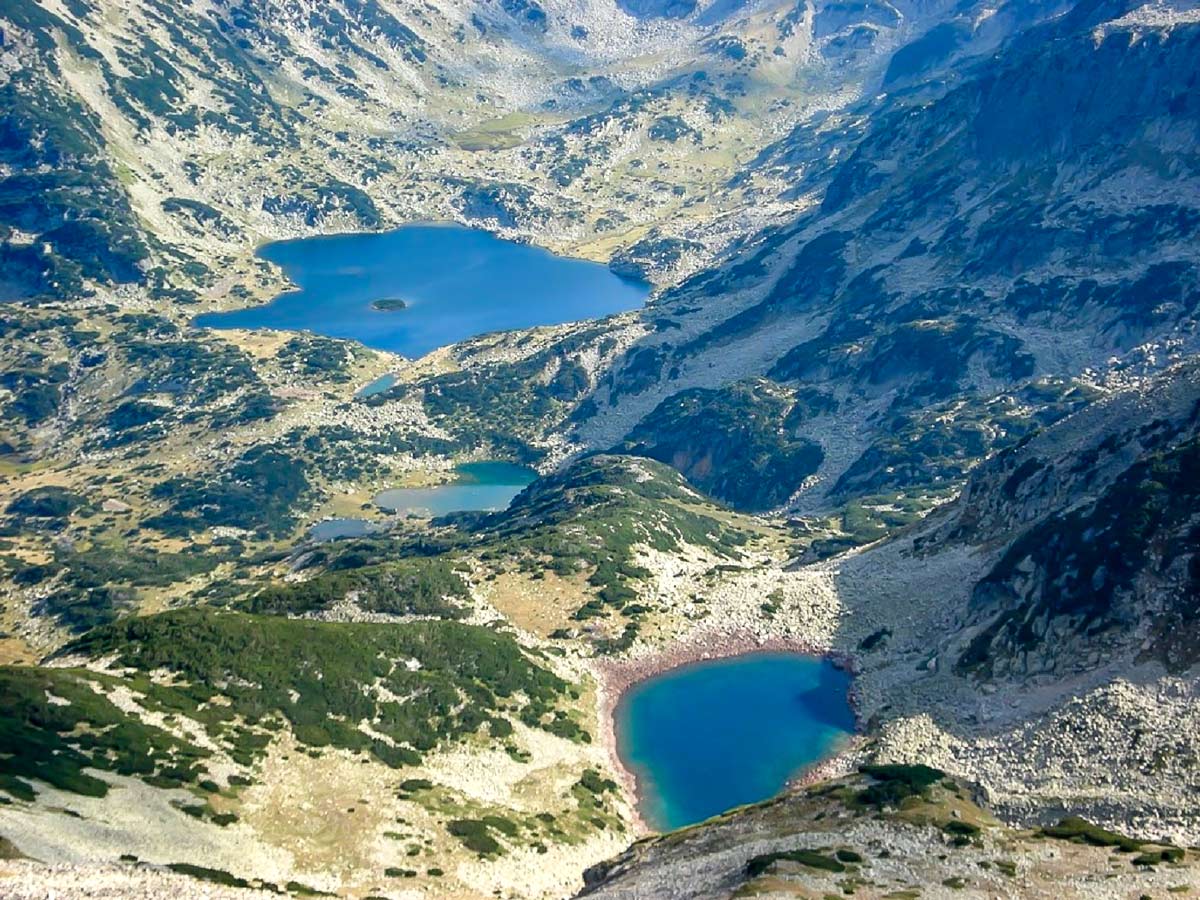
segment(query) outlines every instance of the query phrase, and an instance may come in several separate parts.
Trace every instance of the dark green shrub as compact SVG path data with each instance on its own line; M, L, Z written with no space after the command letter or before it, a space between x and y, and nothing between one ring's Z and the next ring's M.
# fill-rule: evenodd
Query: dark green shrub
M860 804L877 808L885 806L898 806L904 799L914 796L924 796L927 789L945 777L945 772L920 764L909 765L894 764L890 765L861 765L859 771L873 779L875 783L858 792L854 799Z
M1057 825L1042 827L1041 833L1050 837L1105 847L1116 847L1122 852L1137 852L1142 846L1142 842L1099 827L1080 817L1068 817L1063 819Z
M746 877L755 878L764 873L776 862L782 860L796 862L814 869L836 873L844 872L847 868L838 860L813 850L797 849L797 850L774 852L752 857L745 866Z
M449 833L453 836L458 838L463 845L474 852L484 855L498 854L502 849L501 845L492 837L486 824L482 821L469 819L450 820L446 826Z
M53 486L35 488L17 496L8 505L6 510L9 514L24 518L40 518L59 519L66 518L84 502L81 497L65 488Z

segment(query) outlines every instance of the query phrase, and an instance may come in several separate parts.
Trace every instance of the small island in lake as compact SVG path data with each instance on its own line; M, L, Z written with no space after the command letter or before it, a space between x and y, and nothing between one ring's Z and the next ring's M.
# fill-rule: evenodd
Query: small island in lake
M332 235L270 243L259 250L262 259L280 265L296 288L279 295L268 304L196 317L198 327L307 330L324 336L356 340L368 346L416 359L437 348L488 332L576 322L642 307L650 286L620 279L602 264L554 255L543 249L498 238L490 233L454 225L413 225L387 232ZM373 315L385 298L402 298L407 305L402 312Z
M372 301L371 305L373 309L381 311L397 311L406 309L407 305L406 301L400 298L383 298Z

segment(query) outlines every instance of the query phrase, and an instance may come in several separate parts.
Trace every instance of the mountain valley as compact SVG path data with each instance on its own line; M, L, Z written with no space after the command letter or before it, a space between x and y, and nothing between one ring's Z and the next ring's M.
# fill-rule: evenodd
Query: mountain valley
M1200 890L1200 239L1200 10L1186 0L974 3L762 0L188 0L0 0L0 843L0 894L17 897L296 896L390 897L1167 897ZM261 305L294 286L257 251L266 242L446 221L596 263L652 287L644 307L599 319L476 334L413 359L320 332L198 328L196 316ZM683 664L764 650L825 656L850 673L857 732L774 797L662 835L647 823L643 784L618 753L613 710L630 685ZM487 460L531 467L539 476L506 507L424 517L381 507L381 491L447 485ZM365 523L353 537L316 541L312 526L341 518ZM366 315L404 317L413 298L389 296Z

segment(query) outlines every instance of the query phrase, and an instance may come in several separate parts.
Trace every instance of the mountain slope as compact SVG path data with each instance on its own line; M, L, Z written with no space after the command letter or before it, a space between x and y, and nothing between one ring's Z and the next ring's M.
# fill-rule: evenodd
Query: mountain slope
M179 863L182 846L212 856L219 880L377 896L414 884L438 896L560 897L639 829L630 780L611 748L611 705L624 680L682 660L765 645L827 652L853 668L861 735L824 771L846 779L635 846L588 877L598 894L908 892L1105 890L1194 885L1195 803L1198 773L1197 301L1200 297L1200 17L1187 3L838 3L604 0L176 4L0 3L0 251L4 258L0 359L0 694L0 787L0 836L46 861ZM262 239L437 217L467 221L652 276L662 287L645 309L606 320L481 336L412 361L311 334L208 332L190 326L196 311L256 303L285 285L251 250ZM381 487L442 483L456 461L496 457L537 465L543 475L503 513L387 521L369 503ZM308 540L307 525L322 516L368 516L377 532L333 545ZM1140 860L1109 861L1107 847L1138 844ZM387 373L393 386L365 397L356 388ZM1130 836L1104 835L1072 814Z
M604 260L667 284L740 235L795 212L777 183L737 183L735 173L798 123L854 103L879 82L895 49L955 11L945 4L808 10L793 3L699 4L671 18L629 16L609 0L582 3L440 3L421 8L386 2L194 4L0 4L4 136L0 212L5 344L0 350L2 501L14 540L5 627L22 636L11 651L28 660L60 639L58 610L81 603L102 618L207 587L134 571L148 553L178 553L175 541L186 535L206 561L176 570L220 581L244 575L229 542L260 547L299 533L303 523L400 478L438 479L451 457L491 452L552 468L573 450L556 426L592 392L596 378L654 325L656 316L476 341L422 365L319 338L193 331L189 323L202 310L255 304L286 287L279 271L251 255L261 240L324 231L373 229L421 218L453 218ZM85 553L116 553L133 576L96 584L64 566L46 535L65 535ZM48 487L99 500L51 517L20 516L22 496ZM404 372L399 390L368 404L353 395L356 386L389 371ZM247 490L268 496L262 504L247 502Z
M737 811L682 832L639 842L623 855L587 872L588 887L578 896L605 898L726 898L750 896L809 897L856 895L897 898L922 896L1123 897L1138 891L1187 891L1200 880L1194 851L1142 844L1074 818L1059 825L1024 831L1006 828L973 803L967 787L926 766L867 767L861 773Z
M1116 356L1124 372L1149 371L1192 350L1196 289L1195 229L1200 220L1196 163L1197 111L1192 100L1198 30L1186 22L1143 31L1134 18L1098 25L1111 11L1083 5L1055 22L1015 39L997 57L968 67L935 98L898 93L873 111L867 133L823 180L820 204L785 228L769 229L739 248L736 258L665 293L655 303L657 315L671 324L636 343L607 375L578 417L577 440L602 446L618 440L682 388L713 388L736 378L763 374L791 388L830 394L817 421L788 427L796 439L818 439L826 459L803 504L819 506L848 485L844 478L900 420L944 402L965 410L1047 375L1081 379L1100 387Z
M220 302L211 277L181 277L177 252L208 268L245 264L246 242L315 230L360 229L424 217L474 221L606 255L674 216L688 229L736 208L719 183L796 119L825 104L841 105L877 78L892 48L945 13L941 7L889 10L868 41L831 61L825 54L833 40L879 13L842 11L804 21L800 8L781 1L743 9L710 3L670 22L628 14L611 1L475 3L453 0L421 7L349 0L329 4L256 2L190 8L155 1L110 16L108 3L87 1L68 5L10 3L2 7L9 144L23 154L63 154L130 211L107 226L125 230L90 236L91 249L55 240L57 266L137 239L126 232L151 232L164 244L160 280ZM45 276L33 271L8 291L18 297L57 293ZM127 265L110 271L85 267L84 278L113 284L145 280ZM4 220L23 233L45 235L47 223ZM6 238L9 254L29 246L29 234Z

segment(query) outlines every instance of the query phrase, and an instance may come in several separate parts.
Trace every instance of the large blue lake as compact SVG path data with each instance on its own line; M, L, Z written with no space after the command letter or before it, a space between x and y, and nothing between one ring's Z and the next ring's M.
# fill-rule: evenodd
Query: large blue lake
M663 831L702 821L736 806L774 797L799 771L833 753L856 724L848 699L850 677L825 660L796 653L755 653L680 667L636 684L622 696L615 712L618 753L636 777L641 813L650 825Z
M557 256L538 248L500 239L489 233L453 225L410 225L386 233L333 235L277 242L263 246L258 255L279 265L299 289L280 295L264 306L197 316L196 325L217 328L304 330L323 335L356 340L371 347L417 358L436 348L488 332L570 322L608 315L641 307L649 291L646 284L621 278L601 264ZM389 301L393 309L376 309L377 301Z

